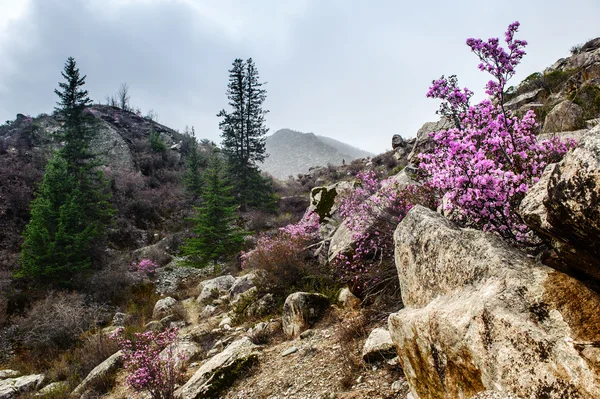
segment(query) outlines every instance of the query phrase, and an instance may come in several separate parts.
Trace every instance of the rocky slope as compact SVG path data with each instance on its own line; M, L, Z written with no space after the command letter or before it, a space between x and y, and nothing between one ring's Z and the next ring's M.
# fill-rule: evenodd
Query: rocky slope
M303 133L287 129L281 129L266 139L266 149L269 156L263 164L262 169L277 178L283 180L289 177L308 172L311 167L334 165L341 165L344 161L348 163L355 159L371 156L372 154L333 139L309 133Z

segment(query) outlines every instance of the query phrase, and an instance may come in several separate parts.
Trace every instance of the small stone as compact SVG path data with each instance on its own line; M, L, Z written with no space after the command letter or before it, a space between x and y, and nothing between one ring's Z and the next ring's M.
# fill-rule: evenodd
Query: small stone
M290 347L282 353L282 357L285 357L297 352L298 350L298 348L296 347Z
M300 338L302 339L306 339L311 337L315 335L315 331L311 329L308 329L300 334Z
M0 370L0 379L10 378L14 378L19 376L20 374L21 373L15 370L5 369L7 370Z

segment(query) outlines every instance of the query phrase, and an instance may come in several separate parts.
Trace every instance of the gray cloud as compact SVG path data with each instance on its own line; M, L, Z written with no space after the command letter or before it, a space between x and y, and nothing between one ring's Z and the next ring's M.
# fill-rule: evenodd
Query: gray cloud
M16 113L36 114L51 111L55 101L53 90L57 85L63 63L68 56L74 56L87 79L87 87L93 99L102 102L106 95L116 92L121 81L130 83L133 105L157 111L163 124L176 128L194 125L199 136L219 142L217 111L226 106L225 92L229 68L234 58L254 57L263 80L268 81L268 123L272 131L285 127L330 136L373 152L380 152L390 147L391 134L413 135L423 122L435 119L436 102L423 97L431 80L443 74L458 74L462 84L480 93L487 77L476 69L477 61L464 44L466 37L501 37L507 25L514 20L522 21L520 37L529 41L528 53L519 69L515 82L550 65L558 58L567 55L570 47L600 34L596 28L600 5L596 0L575 0L567 6L559 1L506 1L499 3L468 1L455 2L435 1L405 2L380 0L368 2L332 0L327 1L155 0L30 0L21 13L14 13L14 0L0 0L0 120L13 119Z

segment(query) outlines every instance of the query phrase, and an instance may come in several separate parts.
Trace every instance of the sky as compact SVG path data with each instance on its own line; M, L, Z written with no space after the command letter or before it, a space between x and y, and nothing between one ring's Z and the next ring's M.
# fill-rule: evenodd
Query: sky
M478 60L465 44L466 38L503 37L508 24L518 19L522 25L517 37L528 41L527 53L510 84L516 84L530 74L545 69L558 59L569 55L570 48L600 35L600 0L528 0L480 1L317 0L0 0L0 121L15 119L17 113L35 115L52 112L56 99L54 90L62 79L60 74L67 56L75 58L82 74L87 75L86 87L95 102L104 102L107 95L115 94L124 81L129 85L132 105L140 108L144 114L151 109L156 112L160 123L182 131L188 126L194 126L198 137L220 142L217 113L227 106L226 90L229 70L235 58L253 58L267 92L267 123L271 133L283 128L329 136L373 153L380 153L391 148L391 135L399 134L406 138L413 137L424 122L436 120L437 101L424 97L431 81L445 75L458 74L460 86L468 86L481 100L487 76L477 68Z

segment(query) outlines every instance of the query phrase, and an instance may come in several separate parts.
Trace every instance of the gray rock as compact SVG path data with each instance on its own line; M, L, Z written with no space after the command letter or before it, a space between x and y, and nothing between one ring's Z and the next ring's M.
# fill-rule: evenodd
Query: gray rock
M269 293L263 296L255 302L253 303L246 309L245 314L249 317L259 317L267 315L272 312L275 308L276 303L273 295Z
M209 318L214 315L218 312L218 308L212 305L206 305L202 310L200 314L200 317L205 319Z
M173 307L177 304L177 300L171 297L167 297L157 301L154 307L153 312L153 319L161 319L172 314L173 312Z
M30 392L38 389L41 385L45 377L41 373L36 375L29 375L13 378L8 378L0 380L0 399L11 399L16 397L23 393Z
M228 326L230 329L233 324L232 318L228 316L224 318L223 319L219 324L219 328L222 328L229 329L225 326Z
M123 355L122 351L118 351L93 369L79 385L75 388L71 394L74 397L80 397L82 394L122 366L123 359Z
M527 103L529 103L536 100L538 95L542 91L541 87L540 89L536 89L522 94L514 98L506 103L505 106L508 109L515 109L520 107Z
M600 224L600 124L586 134L575 149L567 154L560 163L549 165L544 172L539 182L530 189L521 204L519 212L528 226L550 239L558 257L551 265L571 274L575 274L600 284Z
M122 327L124 327L126 323L130 318L130 315L121 312L117 312L113 317L113 318L112 322L113 326Z
M580 106L568 100L564 100L555 106L548 114L545 119L543 127L543 132L554 132L571 131L579 128L583 121L582 120L583 111Z
M281 356L284 357L286 357L292 354L297 352L298 350L298 348L294 346L295 347L291 347L282 352Z
M251 272L236 278L234 282L229 290L229 297L232 302L235 302L239 297L239 296L256 287L256 283L259 278L257 272Z
M570 397L592 398L600 396L600 375L597 361L600 349L592 347L589 343L600 341L600 297L573 278L537 263L523 253L511 247L495 235L469 229L460 229L437 213L416 205L394 231L395 257L405 308L389 317L389 331L396 347L411 391L422 397L442 397L447 398L470 397L486 389L511 392L524 398L537 397L543 393L547 399Z
M202 348L191 339L181 339L175 342L163 350L159 355L161 359L166 360L172 359L177 368L188 365L202 352Z
M10 378L14 378L19 376L21 374L20 372L15 370L6 369L4 370L0 370L0 379Z
M285 301L282 322L283 331L289 337L295 337L305 330L313 326L321 317L329 306L329 301L327 297L321 294L314 294L303 292L297 292L288 296Z
M396 350L394 346L389 332L384 328L375 328L369 335L363 347L362 354L363 359L368 362L393 358L397 356Z
M68 383L65 381L60 381L56 382L53 382L47 385L43 388L38 391L35 395L37 398L38 396L43 397L49 395L55 394L58 392L65 391L68 387Z
M311 329L309 329L304 331L299 335L300 339L307 339L315 335L315 331Z
M211 299L211 298L215 299L224 294L228 294L229 290L235 282L236 280L233 276L229 275L225 275L201 282L198 288L201 293L197 299L198 302L203 303Z
M401 135L395 134L392 138L392 149L395 150L398 148L403 148L407 146L407 144L404 140Z
M211 397L210 395L216 396L216 393L224 386L219 386L219 382L225 380L229 384L238 377L237 373L241 373L243 369L255 364L258 360L257 346L252 343L249 338L245 337L232 343L222 352L216 355L204 363L185 384L176 393L176 397L182 399L195 399L199 397Z
M407 160L412 164L419 164L418 154L425 153L432 151L434 147L434 142L429 138L429 133L447 129L455 127L452 122L444 118L436 122L426 122L417 132L415 142Z
M338 296L338 301L344 308L351 309L356 309L360 308L362 301L352 293L348 287L344 287L340 292Z

